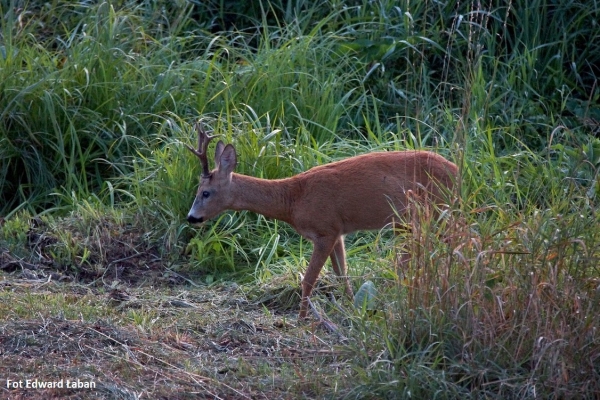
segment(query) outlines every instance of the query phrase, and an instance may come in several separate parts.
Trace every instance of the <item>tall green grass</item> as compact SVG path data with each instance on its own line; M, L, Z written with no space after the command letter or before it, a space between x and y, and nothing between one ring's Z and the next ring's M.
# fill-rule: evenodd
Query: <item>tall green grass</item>
M476 186L468 183L462 199L446 216L435 223L425 221L413 222L412 234L399 238L395 247L413 253L413 259L403 271L397 271L392 263L389 272L369 277L376 282L380 300L379 314L352 316L355 335L350 346L359 358L348 397L402 398L406 397L479 398L594 397L599 393L597 359L600 352L600 342L597 332L598 317L595 312L600 302L598 283L599 215L584 187L569 181L564 170L548 174L549 165L532 153L524 152L500 161L508 171L529 170L529 175L542 177L548 202L543 209L536 203L517 205L493 187ZM516 174L499 174L503 186L529 193ZM383 276L397 274L396 282Z
M149 155L156 131L155 125L171 114L192 120L201 115L213 113L226 115L245 113L265 123L269 117L275 125L282 118L302 124L308 121L315 137L326 138L336 131L339 119L351 105L346 104L346 84L354 78L344 68L346 64L331 57L336 41L327 37L305 36L294 27L285 28L275 37L265 37L259 50L252 49L243 35L212 36L200 31L172 32L174 36L152 37L152 27L138 15L138 8L117 9L108 3L87 8L75 27L65 27L51 48L45 48L43 42L36 42L33 33L37 26L35 19L21 28L20 21L26 12L18 14L9 13L3 21L4 42L2 64L2 156L3 207L6 212L20 205L33 210L41 210L57 204L47 196L53 191L85 193L99 190L107 179L131 171L129 160L139 152ZM66 9L78 6L63 4Z
M304 126L320 144L341 137L366 137L374 120L381 132L394 131L420 138L421 144L436 145L441 137L472 145L486 136L478 132L492 130L493 146L509 151L524 145L534 150L543 149L553 129L564 124L582 147L585 133L597 130L598 109L596 79L598 31L593 23L599 9L566 2L554 4L539 1L539 6L522 10L519 5L502 2L476 5L469 3L358 2L346 5L325 3L297 14L276 4L263 8L278 17L264 20L260 29L237 32L209 33L207 22L196 15L193 5L182 2L166 5L130 2L90 4L54 1L52 5L4 1L2 5L2 113L1 118L3 205L4 213L18 206L38 210L61 205L47 195L55 191L97 192L107 179L130 171L130 157L149 150L162 119L173 114L190 121L202 115L245 114L256 121L289 127Z

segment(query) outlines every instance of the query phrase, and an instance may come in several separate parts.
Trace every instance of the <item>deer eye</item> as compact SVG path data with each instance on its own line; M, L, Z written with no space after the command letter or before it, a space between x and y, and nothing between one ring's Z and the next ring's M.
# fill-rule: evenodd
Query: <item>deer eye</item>
M210 195L211 194L207 191L203 191L202 193L202 197L204 198L208 198Z

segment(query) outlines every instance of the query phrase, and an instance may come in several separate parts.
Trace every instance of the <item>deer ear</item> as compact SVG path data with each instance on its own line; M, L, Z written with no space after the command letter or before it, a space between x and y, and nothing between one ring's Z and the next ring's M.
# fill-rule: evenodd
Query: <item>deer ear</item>
M220 158L223 151L225 147L224 143L220 140L219 141L216 146L215 151L215 156L214 161L215 159L215 166L218 168L220 162Z
M228 176L233 172L236 166L237 162L237 158L236 154L235 149L232 144L228 144L219 152L218 169L220 174L224 174Z

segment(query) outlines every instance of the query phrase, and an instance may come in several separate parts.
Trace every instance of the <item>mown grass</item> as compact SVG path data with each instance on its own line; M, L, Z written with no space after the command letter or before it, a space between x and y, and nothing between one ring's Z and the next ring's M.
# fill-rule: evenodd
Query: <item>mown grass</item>
M106 398L143 391L172 398L195 392L225 397L465 398L595 398L600 394L599 285L599 173L599 8L591 3L538 1L525 7L513 2L323 2L291 8L276 2L260 10L243 2L222 2L222 9L182 2L108 2L96 4L55 0L51 3L0 1L0 185L2 304L5 374L31 377L38 367L46 377L61 373L44 367L64 348L83 366L80 372L106 384L97 394ZM413 232L393 238L386 232L352 234L346 240L354 289L371 279L378 293L374 311L354 310L348 302L330 303L327 295L341 293L326 275L313 300L338 327L338 334L323 333L312 324L295 324L299 280L312 248L286 225L248 213L227 213L198 229L183 221L194 195L199 167L183 144L194 141L192 125L198 118L238 150L238 172L265 178L286 177L326 162L375 150L431 148L460 165L459 195L436 222L409 219ZM10 370L33 353L19 338L49 351L30 368ZM395 265L402 252L414 254L406 269L397 271ZM259 14L233 16L226 10L246 8ZM47 341L62 330L71 332L54 345ZM67 337L86 337L80 351ZM72 375L76 369L64 359L59 364ZM100 352L102 339L113 347Z

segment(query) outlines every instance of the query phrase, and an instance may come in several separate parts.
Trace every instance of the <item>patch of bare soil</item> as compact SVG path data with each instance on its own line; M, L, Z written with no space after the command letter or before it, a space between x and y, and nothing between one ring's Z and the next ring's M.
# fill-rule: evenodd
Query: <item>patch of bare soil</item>
M109 285L113 282L123 282L131 285L150 284L169 284L175 275L165 276L164 262L157 248L146 240L144 234L134 227L128 226L110 219L89 221L83 221L79 218L73 217L51 227L39 220L33 219L27 235L27 248L25 257L19 257L8 251L1 251L0 256L0 270L15 273L26 279L39 279L76 282L101 285Z

